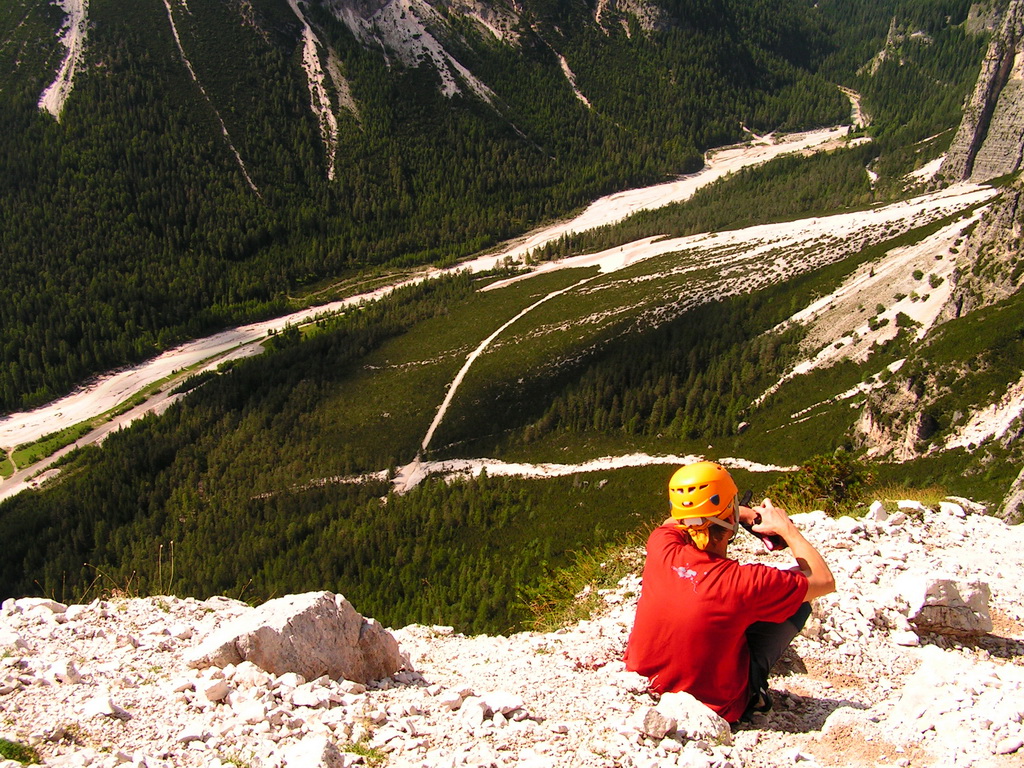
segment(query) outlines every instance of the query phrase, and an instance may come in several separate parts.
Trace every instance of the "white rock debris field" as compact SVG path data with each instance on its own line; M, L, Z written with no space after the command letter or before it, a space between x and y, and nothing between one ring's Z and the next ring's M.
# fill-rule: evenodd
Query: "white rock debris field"
M588 766L736 768L766 766L1022 766L1024 740L1024 528L1008 526L963 499L930 510L915 502L876 502L866 517L832 519L820 512L793 516L837 574L838 592L816 602L812 619L772 675L775 709L734 730L686 694L657 697L646 691L646 680L624 669L621 659L634 613L641 576L631 575L603 593L603 609L593 618L554 632L467 637L447 627L411 626L391 631L359 615L344 597L324 592L287 596L254 608L229 598L114 598L68 606L44 598L7 599L0 611L0 738L36 748L46 766L227 766L310 768L373 764L396 766ZM751 536L734 543L736 557L786 562L785 554L761 552Z

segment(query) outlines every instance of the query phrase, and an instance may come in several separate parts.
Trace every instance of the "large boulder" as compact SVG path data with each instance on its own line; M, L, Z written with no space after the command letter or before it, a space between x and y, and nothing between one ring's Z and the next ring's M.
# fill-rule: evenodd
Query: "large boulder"
M906 616L916 629L944 634L971 635L982 635L992 631L993 627L989 609L990 589L987 583L976 580L968 581L939 576L925 576L909 574L897 580L897 587L907 606Z
M704 704L688 693L684 692L669 692L662 694L656 707L647 707L635 713L632 720L633 729L657 741L675 733L678 737L692 740L703 740L719 745L732 745L731 728L727 722Z
M390 676L401 668L404 662L395 638L375 621L361 616L343 596L327 592L311 592L272 600L221 627L187 655L187 663L193 668L220 667L248 661L277 676L291 671L311 680L326 675L334 679L342 678L362 683Z

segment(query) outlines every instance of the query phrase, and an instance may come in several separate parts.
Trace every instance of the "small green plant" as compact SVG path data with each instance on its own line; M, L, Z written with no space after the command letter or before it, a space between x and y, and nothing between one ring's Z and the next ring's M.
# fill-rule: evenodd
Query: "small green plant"
M919 281L923 279L924 275L923 271L920 269L915 269L912 274L914 280Z
M386 763L387 757L385 753L378 748L369 747L363 740L358 742L352 742L340 746L341 751L347 752L361 756L366 764L372 767L378 766L382 766Z
M933 273L928 276L929 286L933 289L937 288L944 282L944 278Z
M8 760L12 760L24 764L41 764L41 758L39 754L35 749L19 743L0 738L0 756Z
M73 722L61 724L60 729L63 733L61 737L62 741L80 746L85 746L88 742L88 735L81 725Z

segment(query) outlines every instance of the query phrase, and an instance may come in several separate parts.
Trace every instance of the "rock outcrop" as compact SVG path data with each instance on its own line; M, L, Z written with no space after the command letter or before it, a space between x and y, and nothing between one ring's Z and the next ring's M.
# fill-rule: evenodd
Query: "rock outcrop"
M362 617L344 597L327 592L318 592L283 597L271 601L225 625L187 656L188 665L201 669L212 666L223 667L249 661L267 672L279 675L292 672L310 680L325 676L363 683L389 676L403 667L403 661L394 637L373 620Z
M987 584L978 580L967 582L947 577L910 575L900 582L900 588L907 605L906 615L913 626L921 631L972 636L980 636L992 631L993 627L989 611L990 592Z
M1010 487L998 512L998 517L1010 524L1019 524L1024 523L1024 467Z
M1010 0L998 29L993 35L974 91L965 106L963 119L937 176L941 181L952 182L967 180L984 181L1014 172L1020 167L1024 143L1024 0Z

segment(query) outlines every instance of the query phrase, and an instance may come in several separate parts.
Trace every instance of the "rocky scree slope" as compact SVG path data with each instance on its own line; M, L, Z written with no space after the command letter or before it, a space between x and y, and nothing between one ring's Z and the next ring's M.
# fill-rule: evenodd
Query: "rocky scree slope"
M403 669L364 683L324 675L311 680L274 664L301 664L325 649L312 648L301 658L277 648L276 660L266 655L271 631L255 620L274 603L340 605L348 601L328 593L282 598L255 609L229 598L109 598L71 607L38 597L6 601L0 613L0 738L34 746L47 766L343 766L384 761L391 766L707 766L856 765L907 766L1018 766L1024 764L1024 586L1024 528L1008 526L962 499L932 511L915 502L876 503L863 519L831 519L819 512L793 517L833 566L839 591L816 602L812 620L772 676L775 709L734 730L685 694L656 697L621 662L640 586L640 575L625 576L616 588L601 591L604 607L593 618L554 632L467 637L440 626L409 626L386 633L370 620L358 631L339 629L354 644L368 636L385 651L395 642ZM762 552L750 536L734 544L740 560L787 558ZM250 626L250 641L220 642L240 620ZM216 654L228 648L251 656L230 661Z

